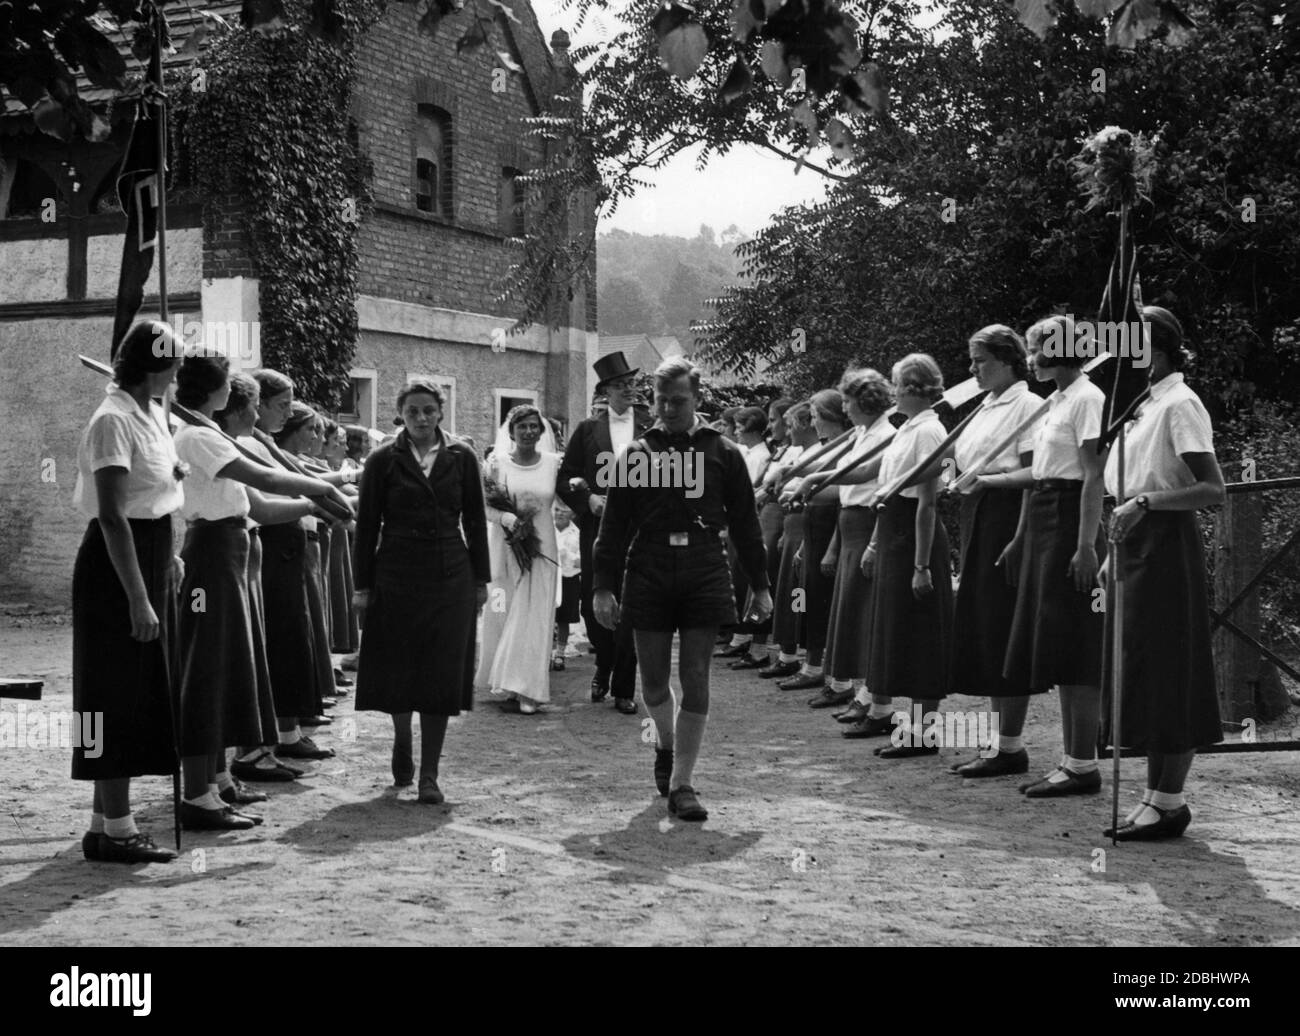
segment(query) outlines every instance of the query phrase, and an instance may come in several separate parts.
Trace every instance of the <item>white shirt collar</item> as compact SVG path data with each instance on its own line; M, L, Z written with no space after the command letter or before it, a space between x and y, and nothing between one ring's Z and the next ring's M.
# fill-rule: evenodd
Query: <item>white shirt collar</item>
M937 413L931 406L925 410L909 418L898 430L899 432L916 427L931 420L940 420Z
M610 422L631 423L634 419L634 409L630 407L621 415L618 414L611 408L607 411Z
M1149 393L1151 400L1155 401L1162 397L1178 385L1184 384L1184 376L1182 372L1172 372L1159 381L1150 384Z
M999 395L995 397L991 395L986 398L984 407L988 409L1012 403L1029 392L1028 384L1023 380L1017 379Z

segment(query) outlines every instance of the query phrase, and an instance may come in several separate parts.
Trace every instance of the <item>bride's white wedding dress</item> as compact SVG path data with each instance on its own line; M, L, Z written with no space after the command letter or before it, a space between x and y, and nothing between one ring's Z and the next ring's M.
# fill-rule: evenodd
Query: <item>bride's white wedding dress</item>
M534 523L543 556L533 560L530 572L523 573L505 541L500 512L489 506L487 512L492 579L483 613L482 643L474 684L502 697L518 697L538 704L549 702L549 669L554 629L558 576L556 534L552 510L561 455L538 450L538 460L530 466L520 465L505 451L494 451L485 463L485 473L515 497L521 508L535 508Z

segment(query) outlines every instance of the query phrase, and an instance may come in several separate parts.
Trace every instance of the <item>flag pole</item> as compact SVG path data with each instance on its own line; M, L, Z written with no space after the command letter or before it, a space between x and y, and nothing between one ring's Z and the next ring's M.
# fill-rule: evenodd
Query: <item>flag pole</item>
M1110 649L1111 675L1112 805L1112 845L1118 844L1119 800L1121 777L1121 719L1124 665L1123 652L1124 614L1123 559L1124 545L1122 540L1114 540L1107 560L1111 575L1107 590L1111 598ZM1126 318L1135 305L1129 284L1132 269L1136 266L1135 248L1131 254L1128 232L1129 205L1123 204L1120 214L1120 286L1126 293L1120 306L1121 316ZM1117 467L1116 507L1122 506L1126 498L1126 414L1123 414L1114 448L1118 448Z
M156 233L159 281L160 319L163 324L169 324L169 312L167 278L166 226L167 108L163 87L162 52L161 42L163 21L162 12L155 2L153 6L153 20L152 63L157 69L157 79L151 84L154 94L153 102L156 106L156 127L158 151ZM176 736L176 766L173 772L173 818L176 849L179 854L182 850L181 819L181 784L180 741ZM164 413L170 428L171 394L170 388L162 397Z

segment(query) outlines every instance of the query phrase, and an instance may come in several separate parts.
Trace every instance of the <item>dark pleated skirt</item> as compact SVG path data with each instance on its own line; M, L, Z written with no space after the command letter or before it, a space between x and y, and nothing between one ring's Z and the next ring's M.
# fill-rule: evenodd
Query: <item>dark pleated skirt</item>
M180 672L180 753L182 757L216 754L228 746L259 744L263 736L259 706L254 640L247 582L249 542L243 518L189 524L181 556L186 567L181 589L178 631Z
M865 679L867 675L871 611L874 593L874 578L868 579L862 575L860 561L874 529L877 515L875 507L841 507L838 521L839 557L830 606L826 652L826 675L833 679Z
M462 540L427 540L385 535L376 556L375 577L360 647L355 709L395 713L414 711L454 716L472 708L476 617L475 588L468 552Z
M330 653L328 619L325 609L325 596L322 591L322 545L319 538L314 538L308 533L305 553L306 561L306 586L311 633L312 654L314 678L315 714L319 714L323 706L322 698L332 694L335 688L332 659Z
M104 780L175 773L177 765L172 697L175 670L176 586L172 573L173 541L171 517L152 520L130 520L131 533L141 573L160 626L160 636L144 644L131 638L128 599L111 561L98 519L89 522L75 561L72 590L73 640L73 709L79 713L100 713L98 758L90 758L82 747L73 749L72 778L79 780Z
M265 612L261 578L262 566L262 549L260 528L249 529L249 556L247 581L249 608L253 637L255 671L257 683L258 705L263 738L258 742L263 745L274 745L278 743L275 705L266 645ZM252 748L252 743L239 747Z
M1081 489L1036 489L1031 495L1025 553L1022 561L1016 604L1003 672L1009 682L1039 692L1061 684L1100 686L1104 612L1094 591L1076 592L1068 567L1077 547ZM1095 544L1099 560L1104 562L1105 544L1099 522Z
M760 527L766 552L768 583L769 587L775 587L780 563L780 554L778 548L783 529L784 513L779 504L770 501L762 507L758 513ZM741 623L740 628L746 632L756 635L768 636L773 630L773 616L758 623ZM742 610L748 603L748 599L739 603Z
M265 608L267 654L277 717L314 716L318 711L314 649L307 591L305 530L296 522L261 526L263 600Z
M1194 512L1147 512L1125 540L1121 557L1124 576L1123 686L1120 735L1121 745L1158 753L1182 753L1223 740L1211 644L1209 605L1203 550ZM1107 742L1111 741L1111 673L1107 663L1103 677L1105 692L1103 723Z
M914 596L916 499L897 496L878 514L877 555L868 666L868 684L873 694L924 700L943 698L949 693L953 613L953 599L948 540L942 523L937 515L929 561L934 592L919 600Z
M1018 525L1023 492L1017 489L993 489L964 496L961 501L960 522L961 542L960 581L955 600L952 688L954 693L1008 697L1023 696L1045 690L1030 691L1027 686L1010 682L1003 673L1017 598L1017 589L1008 582L1005 568L996 566L998 558L1013 539Z
M787 653L793 653L804 638L804 620L806 605L799 568L795 562L795 556L804 539L805 518L801 512L790 512L784 516L781 546L777 576L774 584L773 639Z
M820 562L835 533L839 509L838 503L810 506L804 511L805 521L803 584L805 592L805 637L810 657L823 654L826 644L831 600L835 578L821 574Z
M332 647L334 618L333 612L332 579L331 565L335 528L321 522L318 529L318 554L319 562L317 572L318 589L321 595L322 608L327 645Z
M351 535L345 527L339 526L332 529L329 557L329 583L331 626L331 649L337 653L351 653L357 650L358 638L358 628L356 615L351 603L354 590L351 553Z

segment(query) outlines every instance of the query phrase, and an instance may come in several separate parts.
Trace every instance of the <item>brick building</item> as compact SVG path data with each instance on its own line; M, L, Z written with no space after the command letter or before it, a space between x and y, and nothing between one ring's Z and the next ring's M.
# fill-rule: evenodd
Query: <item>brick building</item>
M495 285L515 254L505 241L520 232L518 175L543 161L542 142L524 135L522 119L545 111L569 83L568 39L561 31L547 44L528 0L507 0L519 22L497 15L488 45L458 53L452 30L430 38L417 32L414 4L392 4L360 49L352 115L373 168L374 211L360 225L359 331L350 395L338 417L390 431L397 392L413 376L427 376L448 388L444 426L485 446L510 404L529 399L569 427L586 415L592 387L590 365L597 356L595 291L577 292L558 330L536 325L523 335L500 338L516 317L494 303ZM0 485L0 600L59 605L69 600L72 560L85 523L71 510L77 438L102 394L102 382L75 361L79 351L107 360L124 225L115 197L115 176L130 126L122 120L105 143L62 143L37 131L25 110L12 101L0 118L0 366ZM205 227L202 205L173 204L168 211L168 292L173 325L200 320L205 327L257 328L260 292L241 226L238 198L213 204ZM168 11L177 48L201 17L197 10ZM156 268L140 315L158 314ZM257 334L251 334L241 368L260 364ZM237 24L239 3L215 3L207 7ZM522 72L500 70L497 51L507 53ZM82 95L94 105L105 97L83 80ZM579 205L574 219L592 220L593 208Z

